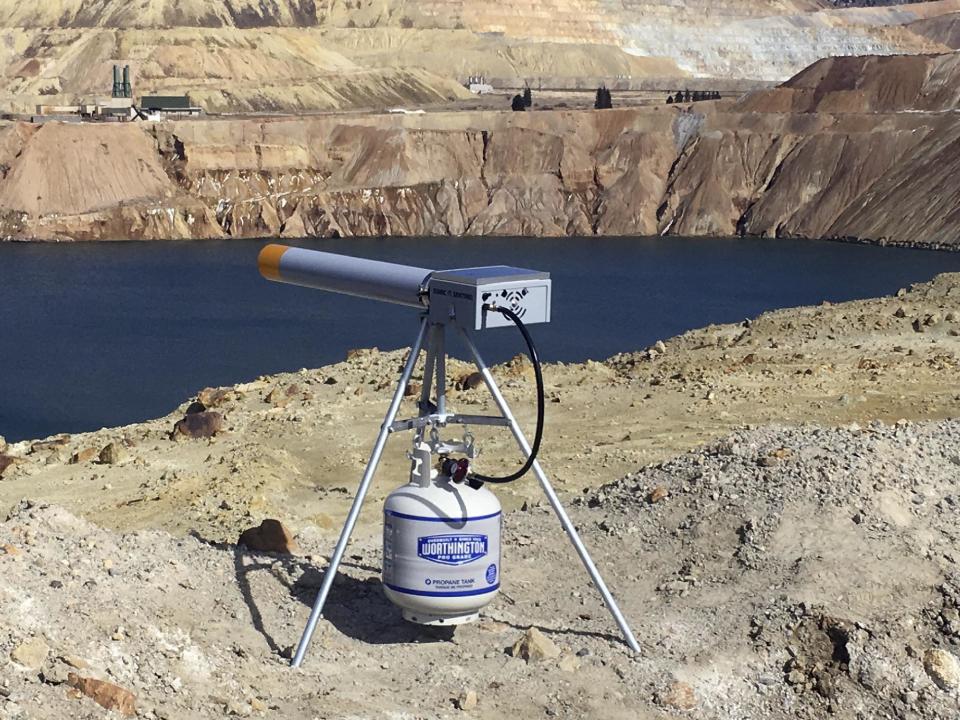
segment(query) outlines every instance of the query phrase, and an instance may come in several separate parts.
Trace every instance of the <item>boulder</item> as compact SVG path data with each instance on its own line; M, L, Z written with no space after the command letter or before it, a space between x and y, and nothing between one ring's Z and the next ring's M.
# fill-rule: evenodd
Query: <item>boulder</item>
M561 653L560 648L537 628L531 627L514 644L509 650L510 655L524 659L528 662L538 662L559 657Z
M365 357L371 357L379 354L379 350L376 346L372 348L357 348L349 349L346 354L346 360L349 361Z
M171 439L179 439L183 438L196 439L213 437L223 429L223 417L218 411L205 411L187 414L183 419L177 422L171 434Z
M471 710L477 706L478 702L478 696L475 690L468 689L464 689L457 698L457 706L460 710L467 711Z
M674 682L663 691L657 695L657 699L658 703L664 706L683 711L694 709L697 705L697 700L693 689L688 683L679 682Z
M54 437L32 443L29 452L31 454L51 450L55 450L61 448L71 440L70 435L66 434L62 434ZM2 443L0 441L0 450L3 450Z
M198 395L197 400L207 408L217 407L236 396L237 391L231 388L204 388Z
M196 400L191 402L188 406L185 411L185 415L188 415L201 413L207 410L207 408L205 404L198 400Z
M12 456L0 452L0 478L2 478L5 472L17 462L17 459Z
M103 708L116 711L125 716L130 717L136 715L136 696L128 690L112 683L91 678L81 677L74 673L69 673L67 683L72 689L71 694L75 697L86 696L93 700Z
M456 384L456 388L463 390L472 390L484 385L484 379L482 374L478 370L473 372L464 374L458 380Z
M535 379L535 370L528 356L524 354L518 354L509 361L501 366L501 372L504 378L508 378L533 382Z
M660 502L666 499L670 492L663 486L656 486L647 494L647 501L652 504Z
M58 660L75 669L83 670L89 667L88 663L83 659L78 656L69 654L59 655Z
M242 531L237 544L246 546L249 550L286 554L294 554L299 550L292 534L278 519L265 519L259 526Z
M939 648L927 650L924 655L923 664L926 672L938 687L947 692L954 692L960 689L960 660L952 652Z
M74 453L71 457L69 461L70 464L79 464L89 462L97 458L99 453L96 448L83 448Z
M40 670L46 660L49 653L49 648L43 639L39 637L35 637L19 645L11 652L10 657L17 664L34 671Z
M103 464L117 464L123 461L126 456L126 451L120 444L111 442L102 449L99 454L99 462Z
M40 675L44 684L51 685L62 685L68 682L70 673L68 665L57 657L52 662L45 664Z
M280 388L276 387L267 394L265 398L266 402L276 407L283 407L289 403L291 398L290 395L285 392Z
M284 388L278 386L274 387L265 397L265 401L277 407L283 407L292 400L299 397L300 399L307 400L311 398L312 394L304 390L298 383L294 383Z

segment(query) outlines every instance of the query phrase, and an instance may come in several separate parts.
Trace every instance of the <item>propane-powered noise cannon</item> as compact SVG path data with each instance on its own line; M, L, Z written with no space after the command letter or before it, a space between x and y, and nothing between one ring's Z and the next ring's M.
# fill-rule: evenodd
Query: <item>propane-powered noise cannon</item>
M402 610L405 620L428 625L454 625L474 620L499 591L502 570L500 554L501 506L487 485L514 482L532 469L565 531L632 651L640 652L633 633L587 551L537 459L543 433L544 391L539 357L526 325L550 321L552 283L548 273L506 266L476 267L439 271L272 244L262 249L258 262L261 275L270 280L389 302L420 309L421 323L367 465L291 665L300 667L390 434L408 430L414 433L409 481L389 495L384 504L383 562L382 577L385 595ZM535 373L537 390L537 425L532 444L527 441L472 338L472 331L515 325L524 338ZM492 416L458 414L446 408L446 329L459 331L501 414ZM517 471L502 477L482 475L470 466L477 453L468 425L507 426L527 459ZM397 420L399 409L421 351L425 351L424 377L415 418ZM452 424L465 427L461 439L442 439L439 433Z

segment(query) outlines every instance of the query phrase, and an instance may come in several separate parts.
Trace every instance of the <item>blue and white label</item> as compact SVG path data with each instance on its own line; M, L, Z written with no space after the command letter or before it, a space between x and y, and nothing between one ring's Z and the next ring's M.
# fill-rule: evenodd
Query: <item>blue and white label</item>
M445 534L439 535L421 536L417 538L417 554L420 558L439 564L455 566L468 564L484 557L488 554L488 539L486 535L476 534Z
M460 519L448 519L427 515L422 516L391 507L389 503L385 509L384 535L383 582L389 591L411 597L420 597L456 599L496 594L500 581L500 555L501 513L496 512Z

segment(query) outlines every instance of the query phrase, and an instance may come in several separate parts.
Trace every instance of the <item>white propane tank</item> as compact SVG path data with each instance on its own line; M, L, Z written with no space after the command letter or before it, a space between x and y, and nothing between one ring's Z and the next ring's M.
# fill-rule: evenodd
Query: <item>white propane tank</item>
M385 594L396 605L400 607L406 620L426 625L454 625L476 620L480 609L487 605L497 593L500 585L500 559L501 507L495 495L484 487L475 489L464 483L454 483L449 478L432 473L429 482L418 481L416 462L410 483L393 491L384 502L383 564L382 578Z

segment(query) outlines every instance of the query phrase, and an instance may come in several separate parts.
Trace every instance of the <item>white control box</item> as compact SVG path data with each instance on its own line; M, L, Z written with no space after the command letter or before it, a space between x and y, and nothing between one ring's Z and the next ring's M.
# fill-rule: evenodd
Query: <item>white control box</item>
M435 323L448 323L455 322L465 328L477 330L514 325L510 319L498 312L483 312L484 304L504 307L516 313L524 324L546 323L550 321L551 295L551 282L549 273L506 266L489 266L433 272L427 283L429 298L429 320Z

